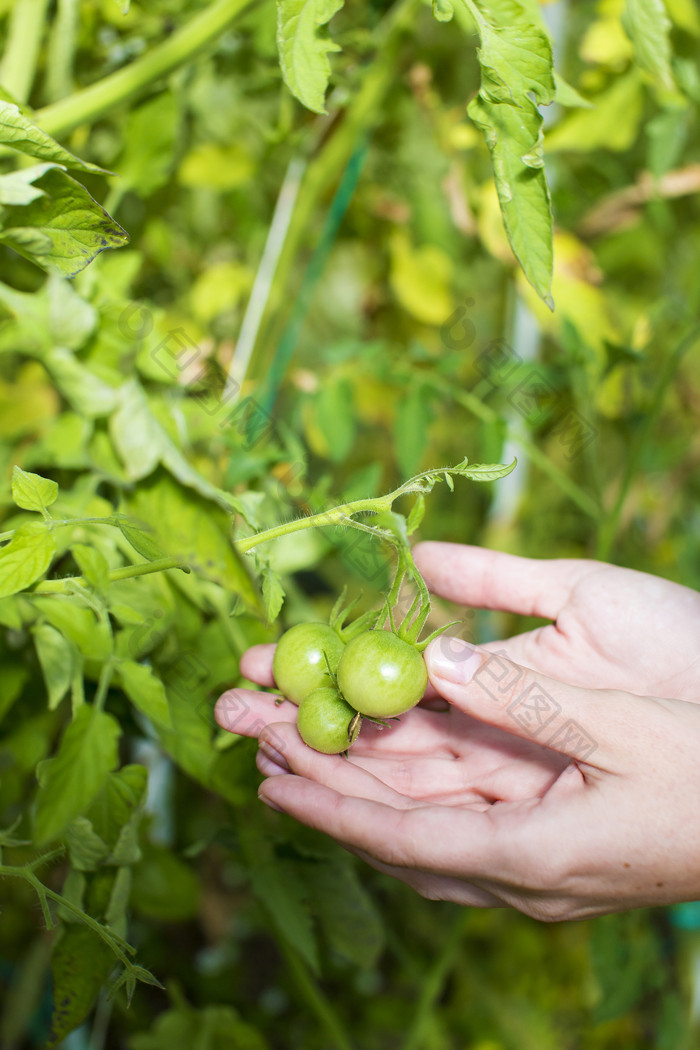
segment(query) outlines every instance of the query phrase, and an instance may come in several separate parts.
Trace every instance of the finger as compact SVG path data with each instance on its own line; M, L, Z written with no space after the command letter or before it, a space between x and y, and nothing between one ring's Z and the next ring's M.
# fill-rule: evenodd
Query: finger
M272 663L275 648L275 644L259 644L253 646L244 652L240 659L240 671L243 676L263 687L273 687L275 683L272 671Z
M412 552L419 570L433 592L454 602L471 606L555 619L574 587L583 577L601 569L600 564L590 560L576 559L536 560L462 544L427 541L417 544Z
M453 638L449 653L436 638L426 649L425 656L430 679L444 697L468 714L517 736L536 742L571 758L603 768L612 768L629 746L630 729L645 717L639 706L646 698L632 697L618 691L583 689L550 678L510 661L503 655L481 650L460 639Z
M377 870L408 885L422 896L431 900L449 901L464 906L483 908L501 908L506 906L502 900L485 890L480 889L459 879L435 875L431 873L405 870L382 863L363 851L345 846L346 849Z
M288 722L296 723L297 708L294 704L273 695L243 688L236 688L226 692L219 697L214 708L215 719L220 727L234 733L249 737L257 737L265 726L271 723Z
M401 809L380 802L344 795L330 787L291 774L266 779L257 791L261 800L305 824L367 853L380 862L400 868L420 868L444 875L463 878L468 881L503 870L508 847L488 812L429 806Z
M259 738L259 748L268 760L278 765L285 764L287 771L318 783L333 787L336 791L359 798L372 799L400 809L415 804L413 800L392 789L380 778L354 763L351 757L321 754L304 744L294 726L287 724L272 724L263 729Z

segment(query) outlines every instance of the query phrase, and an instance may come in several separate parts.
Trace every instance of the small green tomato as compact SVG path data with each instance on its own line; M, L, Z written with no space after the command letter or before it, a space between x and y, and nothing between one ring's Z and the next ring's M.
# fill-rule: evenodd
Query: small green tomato
M338 754L345 751L354 743L360 730L362 717L346 702L334 687L321 687L313 690L301 702L297 716L297 728L302 739L311 748L326 754Z
M349 704L363 715L378 718L395 717L415 706L423 696L428 680L426 665L420 652L410 643L385 630L370 630L351 640L342 653L337 669L338 688Z
M308 693L317 688L331 684L325 657L327 657L331 670L335 671L344 648L344 644L334 629L326 624L310 622L296 625L285 632L276 647L273 659L273 674L277 686L287 699L298 705Z

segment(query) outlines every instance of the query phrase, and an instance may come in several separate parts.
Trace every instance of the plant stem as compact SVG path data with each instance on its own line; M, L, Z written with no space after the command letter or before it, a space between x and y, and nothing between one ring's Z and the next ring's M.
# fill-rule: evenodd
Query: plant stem
M364 512L377 513L391 508L394 494L384 497L358 500L303 518L284 523L248 537L244 537L235 541L236 550L243 555L263 543L303 529L342 524L351 524L348 520L352 515Z
M81 123L91 123L116 106L143 93L153 82L165 76L191 59L199 50L215 41L255 0L216 0L165 40L139 59L90 86L38 111L35 115L36 124L50 134L59 138Z
M342 524L351 526L381 537L402 549L406 569L421 591L429 605L429 593L413 561L410 551L390 530L382 531L353 520L352 516L359 513L381 514L390 511L396 500L405 495L430 491L437 481L445 480L452 475L480 480L477 466L471 468L466 459L458 465L434 468L420 473L410 478L394 490L384 496L357 500L302 518L290 521L247 537L242 537L234 542L238 553L245 554L260 544L304 529ZM502 478L515 467L515 460L508 466L498 468L505 472L497 475Z
M7 42L0 65L0 83L18 102L23 103L28 100L35 77L40 46L44 30L46 10L48 6L48 0L17 0L10 15Z
M305 965L294 948L289 944L283 936L279 936L277 942L284 955L292 975L302 995L333 1041L338 1050L353 1050L353 1046L334 1011L310 975Z
M59 855L64 850L56 849L23 866L15 866L0 864L0 877L16 877L22 879L31 885L39 898L45 918L48 917L48 928L53 927L53 922L47 910L46 902L48 898L74 914L78 920L88 927L107 944L120 961L129 969L132 965L126 953L135 954L135 949L115 933L105 927L65 897L45 885L34 873L34 868Z
M57 527L65 527L84 524L106 524L118 527L118 523L113 517L82 517L71 519L56 520L50 517L45 519L47 526L53 529ZM13 529L0 533L0 542L12 539L18 529Z
M110 582L144 575L155 572L176 568L189 574L190 568L178 558L167 557L136 565L128 565L111 571L107 576ZM81 576L52 580L46 580L37 584L33 594L56 593L68 593L77 586L82 587L89 586L88 580Z

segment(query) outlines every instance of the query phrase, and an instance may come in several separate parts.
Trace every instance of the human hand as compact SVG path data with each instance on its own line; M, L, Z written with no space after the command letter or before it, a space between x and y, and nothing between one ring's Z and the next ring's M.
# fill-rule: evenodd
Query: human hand
M297 710L284 703L278 712L268 697L247 693L255 736L267 720L279 723L262 731L259 767L273 777L260 792L264 799L334 836L373 865L409 883L425 895L480 906L512 905L539 918L577 918L606 911L688 898L688 882L696 888L697 881L683 864L684 850L676 850L670 867L665 863L666 847L623 834L626 816L633 816L630 831L650 828L642 771L649 755L627 777L598 763L590 747L598 750L581 719L567 719L565 709L557 699L564 689L568 700L591 696L508 664L501 655L475 657L459 640L437 640L427 653L432 683L454 706L444 714L415 709L402 717L399 725L381 732L368 725L351 752L350 761L320 755L303 746L291 723ZM476 604L502 608L503 576L482 564L480 577L471 561L471 592L453 595ZM507 568L512 581L515 562L526 575L531 566L561 567L574 584L583 583L587 572L571 572L591 563L534 563L497 554L500 565ZM243 671L261 684L270 684L271 648L257 647L245 655ZM525 694L556 713L544 748L534 738L542 729L526 702L513 710L513 703ZM520 607L528 598L523 578L521 591L511 585L507 606L523 612L545 609L546 588L540 588L538 605ZM417 561L427 578L444 594L429 557L445 546L428 543L417 548ZM586 658L586 646L573 630L563 638L572 652L570 676L580 674ZM683 826L689 815L681 807L671 814L665 792L651 792L656 814ZM577 855L568 821L581 816L581 842L588 842L591 852ZM544 659L562 658L560 631L549 631L551 644L541 646ZM440 665L452 668L452 676L469 673L471 685L457 687L440 673ZM216 711L222 725L229 725L231 697L243 691L223 696ZM605 647L594 646L594 671L597 675L610 662ZM636 705L644 704L644 714L665 710L664 702L628 697ZM501 859L495 871L483 849L500 841ZM607 810L617 786L628 788L616 812ZM654 747L656 732L642 721L640 733L646 744ZM697 827L686 844L697 861ZM684 729L679 744L697 739L697 721L688 736ZM470 821L475 832L474 848L463 838ZM457 558L476 549L449 545ZM619 846L625 843L632 859L619 860ZM493 645L530 643L534 635ZM405 835L396 834L396 821L405 821ZM562 572L550 574L562 592ZM271 743L284 753L275 764ZM572 894L566 883L582 883L576 894ZM675 705L685 718L692 706ZM444 574L453 588L454 569ZM493 661L497 661L498 682L493 681ZM235 731L247 732L239 716ZM444 849L451 850L448 874ZM296 776L273 776L290 769ZM633 725L643 707L635 706ZM672 758L665 773L677 769ZM344 813L347 826L333 815ZM600 825L598 840L590 834ZM667 680L682 683L675 673Z
M432 592L459 604L551 619L553 623L502 641L488 643L483 649L504 652L509 659L562 681L589 688L615 688L639 694L700 701L700 593L649 574L582 559L533 560L471 546L427 541L413 548L416 563ZM452 641L446 635L441 648L448 652Z

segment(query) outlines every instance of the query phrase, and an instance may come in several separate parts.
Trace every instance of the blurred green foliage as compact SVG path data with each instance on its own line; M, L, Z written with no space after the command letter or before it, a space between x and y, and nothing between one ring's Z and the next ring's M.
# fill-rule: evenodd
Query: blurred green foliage
M428 501L421 537L482 544L536 557L600 557L700 588L699 353L700 151L698 130L700 17L691 0L667 0L668 29L653 54L629 31L632 4L603 0L546 6L562 74L581 96L560 91L544 142L556 221L552 314L520 275L503 231L488 149L464 108L480 84L472 27L463 16L439 23L425 4L348 1L329 27L336 42L326 117L303 111L281 82L270 3L243 7L206 47L131 91L84 103L83 90L136 63L214 8L171 0L122 8L113 0L0 2L0 86L74 153L118 176L81 171L81 182L129 234L130 247L102 254L70 283L0 245L0 471L4 531L36 517L10 500L13 464L59 482L53 516L77 522L55 532L51 578L84 576L84 591L0 598L0 821L5 877L0 888L0 1045L10 1050L43 1046L86 1021L66 1048L361 1048L381 1050L596 1050L691 1047L690 982L699 934L663 909L545 927L514 913L469 911L429 901L357 863L333 844L258 805L254 743L216 730L210 711L219 692L239 681L238 658L247 646L277 636L266 618L280 573L287 594L281 624L325 616L345 583L371 603L386 583L389 560L370 538L329 528L276 540L245 566L231 548L230 515L242 531L392 488L412 472L445 463L519 460L517 471L499 485L438 487ZM51 903L60 935L45 933L34 892L17 874L42 844L61 842L66 853L39 872L48 887L137 947L136 961L166 986L139 984L128 1009L125 991L105 992L115 959L65 904ZM241 376L234 356L284 180L294 204ZM530 627L521 617L458 610L478 641ZM75 776L90 771L82 806L58 812L50 786ZM115 581L114 572L165 555L193 567ZM95 732L92 701L110 743L84 757ZM232 361L243 401L224 383ZM436 602L434 626L455 613Z

